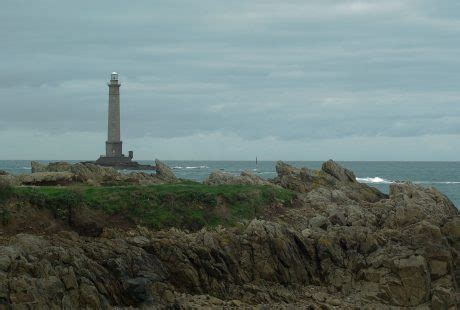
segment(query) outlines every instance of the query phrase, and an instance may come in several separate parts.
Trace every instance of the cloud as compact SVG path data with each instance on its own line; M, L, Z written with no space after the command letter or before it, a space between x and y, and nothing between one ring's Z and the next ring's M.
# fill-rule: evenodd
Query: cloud
M297 143L325 148L317 154L329 155L325 144L313 141L356 141L340 154L378 156L362 151L380 141L392 149L388 141L425 141L417 147L439 147L438 136L456 138L460 133L459 51L460 18L454 12L460 5L453 1L434 2L423 0L387 1L258 1L185 1L138 1L128 4L121 1L78 2L72 5L47 0L37 3L5 0L0 11L2 46L0 53L0 109L1 144L19 154L25 150L6 137L6 133L18 136L25 145L40 139L44 154L54 155L56 143L65 145L71 138L80 143L84 136L96 137L87 149L96 154L105 140L107 104L107 80L111 71L119 71L121 80L122 134L126 144L137 140L146 155L164 149L180 151L186 157L217 158L216 145L230 154L237 154L233 150L253 150L247 145L269 143L290 149L273 153L299 159L303 148L293 147ZM190 147L189 151L174 146L169 140ZM89 153L74 149L76 157L86 157ZM184 141L188 139L201 147L196 148ZM41 138L24 134L37 131ZM233 145L222 148L221 140ZM406 154L416 154L403 146Z

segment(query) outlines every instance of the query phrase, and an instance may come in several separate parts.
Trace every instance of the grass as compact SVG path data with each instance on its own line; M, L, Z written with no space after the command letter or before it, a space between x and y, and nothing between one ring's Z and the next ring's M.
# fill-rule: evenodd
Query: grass
M243 219L251 219L263 213L263 207L278 202L285 204L289 204L294 195L291 191L267 186L229 185L217 186L208 186L197 183L143 186L77 187L14 187L14 195L19 199L26 200L34 205L51 209L57 217L64 219L80 206L85 205L96 210L100 210L110 215L123 215L136 223L157 229L172 227L177 227L196 230L205 226L212 227L219 225L230 226Z

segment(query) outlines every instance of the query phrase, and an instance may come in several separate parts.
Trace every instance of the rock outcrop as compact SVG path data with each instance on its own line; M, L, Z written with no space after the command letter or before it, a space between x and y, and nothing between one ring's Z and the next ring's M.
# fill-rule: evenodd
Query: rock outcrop
M74 175L70 172L35 172L37 173L19 175L18 179L21 185L43 186L69 185L74 183Z
M31 164L31 173L46 172L47 172L47 170L46 165L43 164L36 161L32 161Z
M322 198L327 204L330 200L345 199L360 201L375 202L388 197L376 189L364 184L358 183L353 173L331 160L322 164L322 170L318 171L306 168L295 168L283 162L277 162L276 169L278 176L274 179L274 183L286 188L303 193L309 193L312 198L318 201Z
M6 231L0 237L0 304L16 307L57 308L110 308L114 307L187 309L192 308L310 308L314 309L345 308L417 308L454 309L458 307L460 276L460 215L452 202L437 190L408 183L391 184L389 196L357 182L353 173L329 160L320 171L295 168L281 162L277 165L278 176L273 182L297 192L290 205L276 207L283 210L228 227L204 228L193 233L177 228L155 231L140 227L114 229L102 226L98 234L91 236L76 233L72 227L60 223L40 236ZM236 177L219 174L208 181L233 185ZM123 214L110 214L120 222Z
M69 169L74 175L75 180L82 183L95 185L102 184L105 182L110 182L114 183L122 181L123 177L121 173L114 169L113 168L100 166L90 163L79 163L72 165Z
M342 182L352 182L357 183L356 178L353 172L349 170L342 167L332 160L330 160L324 163L323 162L321 169L326 173L332 176L338 180Z
M5 184L11 186L18 186L21 184L19 180L16 176L8 174L6 175L0 175L0 182L1 184Z
M56 162L45 165L35 161L31 162L32 174L25 174L8 178L8 182L15 185L21 184L26 185L46 186L53 185L87 184L90 185L114 185L139 184L146 185L178 182L178 180L170 168L159 160L156 160L157 172L152 174L143 172L122 173L110 167L105 167L93 164L88 162L72 164L65 162Z
M155 159L156 173L157 177L162 180L169 182L176 182L177 180L176 176L174 174L170 168L165 164L159 160L157 159Z
M240 176L236 176L230 173L224 172L225 171L216 170L210 174L208 178L203 181L204 184L209 185L268 185L273 186L273 183L267 181L249 172L245 171L241 172Z

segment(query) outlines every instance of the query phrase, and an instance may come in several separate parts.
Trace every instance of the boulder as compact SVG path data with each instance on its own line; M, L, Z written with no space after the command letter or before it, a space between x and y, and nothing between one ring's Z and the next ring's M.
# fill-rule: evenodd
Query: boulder
M157 159L155 159L156 173L157 177L165 181L170 182L175 182L178 180L177 178L172 171L169 166L168 166L159 160Z
M0 176L7 175L9 175L9 173L4 170L0 170Z

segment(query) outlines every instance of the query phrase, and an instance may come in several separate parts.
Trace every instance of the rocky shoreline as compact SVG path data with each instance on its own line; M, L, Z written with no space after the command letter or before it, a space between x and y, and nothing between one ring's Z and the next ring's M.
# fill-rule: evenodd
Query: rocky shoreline
M179 227L158 230L139 225L127 225L123 213L110 214L120 225L106 225L102 222L96 233L78 229L75 221L84 215L79 207L72 211L72 220L66 221L45 209L38 215L35 203L13 196L0 200L0 205L11 213L10 219L0 224L0 307L24 307L40 309L59 308L73 309L86 308L163 308L179 309L202 308L268 308L295 309L389 308L456 309L460 304L460 214L450 200L434 188L426 188L409 183L391 184L388 195L357 181L353 173L331 160L323 164L321 170L299 169L278 161L276 179L268 181L246 172L237 177L220 171L212 173L203 183L208 188L232 186L279 188L293 193L289 203L275 199L252 217L229 226L206 226L194 231ZM182 184L168 167L156 160L157 172L153 174L135 172L124 175L112 169L88 164L67 164L33 165L34 173L20 176L0 175L2 186L82 186L98 187L131 185L138 187ZM225 205L231 203L218 194L209 199L222 217L227 217ZM13 226L14 222L35 217L47 222L47 229L37 230L35 224ZM196 204L196 197L190 196L189 205ZM133 199L146 199L133 195Z

